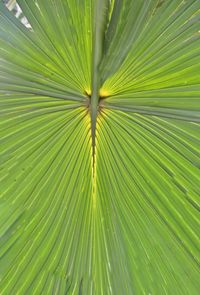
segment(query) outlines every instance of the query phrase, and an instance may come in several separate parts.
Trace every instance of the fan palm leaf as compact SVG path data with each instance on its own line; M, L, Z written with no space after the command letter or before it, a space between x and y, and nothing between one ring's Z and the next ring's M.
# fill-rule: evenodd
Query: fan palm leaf
M141 295L198 295L200 291L199 261L200 257L199 222L200 170L200 2L196 0L123 0L17 0L29 24L26 28L0 1L0 204L0 294L56 294Z

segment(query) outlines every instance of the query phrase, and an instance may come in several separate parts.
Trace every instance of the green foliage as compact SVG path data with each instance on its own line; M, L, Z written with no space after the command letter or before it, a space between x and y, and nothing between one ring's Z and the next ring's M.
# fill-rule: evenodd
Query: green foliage
M37 0L17 0L30 25L26 28L0 1L0 295L24 294L141 295L200 295L199 256L200 137L200 1L196 0Z

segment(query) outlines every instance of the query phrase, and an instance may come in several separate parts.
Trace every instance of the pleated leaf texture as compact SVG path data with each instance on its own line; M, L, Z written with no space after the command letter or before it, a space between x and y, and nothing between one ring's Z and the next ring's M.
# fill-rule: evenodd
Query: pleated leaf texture
M25 26L0 1L0 295L52 294L93 295L200 295L200 250L199 227L200 165L200 0L17 0L30 26Z

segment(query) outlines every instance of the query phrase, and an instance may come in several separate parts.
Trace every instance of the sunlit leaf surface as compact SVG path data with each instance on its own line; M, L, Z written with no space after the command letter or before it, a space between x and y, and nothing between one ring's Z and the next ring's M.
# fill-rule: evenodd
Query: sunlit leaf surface
M24 26L0 1L0 295L24 294L121 295L200 295L200 289L200 243L199 234L200 160L200 1L196 0L37 0L18 0L17 2L28 21L29 27Z

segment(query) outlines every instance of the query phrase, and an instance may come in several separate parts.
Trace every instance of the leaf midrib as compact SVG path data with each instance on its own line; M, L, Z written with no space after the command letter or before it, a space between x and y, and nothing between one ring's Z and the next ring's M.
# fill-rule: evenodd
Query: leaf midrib
M92 53L92 65L91 72L92 70L91 93L90 107L91 123L92 149L93 165L93 170L94 172L95 160L95 148L96 144L95 140L96 134L96 127L100 97L99 93L100 91L101 84L99 67L103 57L104 41L105 37L105 33L109 17L109 12L110 0L97 0L94 5L94 22L93 26L94 28L93 32Z

